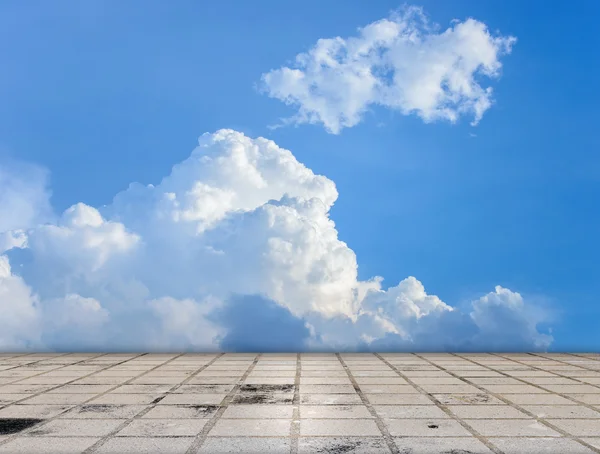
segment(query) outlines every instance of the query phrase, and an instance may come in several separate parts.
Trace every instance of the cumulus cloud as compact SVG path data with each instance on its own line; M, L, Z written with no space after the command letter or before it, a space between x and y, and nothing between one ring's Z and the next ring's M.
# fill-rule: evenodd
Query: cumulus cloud
M3 233L15 239L14 247L0 256L0 349L48 348L98 350L283 350L456 349L505 345L507 341L529 349L545 349L553 339L537 331L537 325L545 320L520 295L502 287L472 302L470 310L462 311L427 293L422 283L412 276L385 290L380 276L364 282L358 279L356 255L339 237L329 213L337 197L336 184L299 163L291 152L264 138L253 139L233 130L222 130L202 136L188 159L174 166L169 175L156 185L133 184L115 196L110 205L96 208L78 202L52 222L40 224L35 214Z
M482 85L481 78L498 78L501 67L500 58L511 51L516 39L510 36L492 36L485 24L472 18L462 21L454 21L448 29L440 31L439 26L430 23L421 8L409 7L390 16L359 28L356 36L320 39L309 51L297 55L293 65L272 70L262 75L261 88L268 95L298 109L298 113L281 124L300 123L322 124L330 133L337 134L344 128L357 125L371 106L381 106L398 111L405 115L416 114L425 122L440 120L455 122L463 115L471 116L473 125L477 124L492 104L492 87Z

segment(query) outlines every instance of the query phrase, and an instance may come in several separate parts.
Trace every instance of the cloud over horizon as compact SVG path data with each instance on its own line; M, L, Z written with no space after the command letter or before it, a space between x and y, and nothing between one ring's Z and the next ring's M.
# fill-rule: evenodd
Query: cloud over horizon
M389 18L378 20L358 29L358 34L347 38L340 37L319 39L308 51L297 55L293 65L272 70L262 75L260 89L269 96L297 109L298 113L279 124L322 124L329 133L339 134L342 129L357 126L371 107L380 106L408 115L415 114L426 122L445 120L453 123L465 115L473 117L471 125L476 125L493 103L492 88L480 85L483 78L498 79L501 67L500 57L510 53L517 39L511 36L492 36L484 23L471 18L461 21L455 20L449 29L441 31L439 26L430 22L420 7L408 7L391 14Z
M553 337L539 332L536 325L545 321L543 312L528 310L533 305L516 292L500 287L473 301L467 313L426 292L422 282L411 276L384 290L380 276L360 282L356 254L341 240L329 212L338 195L334 182L309 170L287 150L264 138L251 138L230 129L200 136L198 147L156 185L134 183L116 195L110 205L96 208L79 202L55 218L46 213L48 202L45 178L31 179L0 171L1 214L5 206L18 207L9 214L20 221L3 223L0 238L21 238L4 244L0 252L0 350L237 350L276 348L282 350L454 349L481 350L548 348ZM4 191L6 184L24 189L16 193Z

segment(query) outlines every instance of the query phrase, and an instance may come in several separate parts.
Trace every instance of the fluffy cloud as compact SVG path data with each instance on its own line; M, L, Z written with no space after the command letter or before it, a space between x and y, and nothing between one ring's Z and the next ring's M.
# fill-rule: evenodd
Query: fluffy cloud
M523 348L546 348L553 339L537 331L536 325L544 321L519 295L501 287L473 302L470 311L463 312L430 295L414 276L384 290L380 276L368 281L358 280L356 255L338 236L334 223L328 215L338 195L333 181L314 173L295 159L292 153L263 138L253 139L233 130L222 130L202 136L190 157L179 164L157 185L134 184L116 196L110 205L97 208L77 203L54 221L39 225L31 215L29 225L16 224L4 233L17 245L0 257L0 349L22 348L180 350L244 349L281 350L324 349L351 350L386 348L424 349L488 348L515 342Z
M476 20L454 21L451 27L440 32L438 26L430 23L420 8L411 7L361 28L354 37L320 39L308 52L297 55L293 66L276 69L262 75L262 89L270 96L298 109L298 114L282 122L321 124L331 133L338 134L343 128L357 126L370 106L378 105L396 110L405 115L416 114L426 122L441 120L456 122L461 115L473 116L473 126L478 123L487 109L492 105L492 88L480 85L481 77L497 78L501 67L500 56L510 53L516 38L506 36L491 36L485 24Z

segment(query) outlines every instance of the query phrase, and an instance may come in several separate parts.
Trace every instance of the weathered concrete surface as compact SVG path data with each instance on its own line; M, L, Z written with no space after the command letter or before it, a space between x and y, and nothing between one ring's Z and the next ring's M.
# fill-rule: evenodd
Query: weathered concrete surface
M600 453L600 354L257 354L71 354L0 354L0 453L217 453L221 452L290 453L525 453Z

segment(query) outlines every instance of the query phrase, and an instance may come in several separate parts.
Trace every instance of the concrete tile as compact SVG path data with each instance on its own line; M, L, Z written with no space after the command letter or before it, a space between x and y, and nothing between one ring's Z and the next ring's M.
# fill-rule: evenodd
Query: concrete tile
M219 405L227 395L223 393L213 394L187 393L189 394L170 394L163 398L158 404L159 405Z
M219 407L214 405L165 405L163 406L156 406L142 416L142 419L166 419L170 418L175 419L210 418L214 416Z
M34 396L36 394L30 393L25 393L19 394L14 393L10 394L0 394L0 405L6 405L24 399Z
M383 436L373 419L341 419L337 420L333 419L302 419L300 422L300 436L358 436L362 437L373 436Z
M109 392L112 394L147 394L160 395L169 391L172 387L172 385L158 384L152 384L148 385L122 385Z
M244 382L244 384L295 384L295 377L248 377Z
M466 384L458 385L452 385L430 384L423 384L419 386L421 386L425 391L429 393L444 394L479 394L483 392L474 386Z
M364 394L369 402L374 405L435 405L426 395L414 393L392 394L374 393L376 394Z
M597 436L600 432L600 419L551 419L550 423L555 426L574 436L587 437Z
M468 405L453 405L446 407L455 415L462 419L522 419L529 418L530 416L508 405L476 405L472 406Z
M531 436L548 437L561 436L559 433L540 423L533 419L513 419L509 420L493 419L465 419L464 421L482 435L488 437L494 436L523 437Z
M548 391L537 387L532 385L520 384L522 385L480 385L484 388L490 392L500 394L547 394Z
M433 418L429 419L382 419L392 436L397 437L401 436L404 437L412 436L423 437L472 437L471 433L462 427L457 421L450 419L438 419Z
M220 419L210 431L207 436L247 436L274 437L289 436L291 428L291 420L289 419L224 419Z
M412 394L418 394L421 392L414 387L414 386L406 384L407 385L381 384L359 384L360 389L363 393L368 394Z
M241 377L202 377L194 376L190 381L186 383L190 385L195 384L236 384ZM292 381L293 384L293 378Z
M479 394L432 394L432 396L444 405L505 405L504 402L490 394L481 393Z
M362 405L300 405L299 410L301 420L302 419L354 419L356 418L369 419L373 418L366 406Z
M130 422L125 428L118 432L115 436L123 436L154 437L196 436L201 431L208 421L208 419L138 419Z
M199 454L235 454L233 453L246 454L252 453L261 454L281 454L290 452L290 442L289 438L277 437L249 438L251 437L228 437L210 438L209 436L197 452Z
M9 394L30 394L28 395L35 394L46 391L54 386L52 385L31 385L13 384L11 385L4 385L0 386L0 395Z
M590 449L577 442L577 441L565 438L545 438L537 437L533 438L521 437L512 437L508 438L489 438L490 442L501 450L505 454L522 454L526 453L545 454L590 454L594 452Z
M351 380L347 377L328 377L325 376L321 377L300 377L300 385L334 385L341 384L350 385L352 384Z
M146 405L151 403L163 395L160 394L132 394L110 393L98 397L86 403L93 404L116 405Z
M294 409L292 405L242 405L229 405L223 414L221 418L230 419L292 419Z
M4 445L0 446L0 453L13 454L71 454L79 454L94 444L100 438L86 437L52 438L47 437L19 437L10 441Z
M586 403L592 405L600 405L600 393L596 394L567 394L567 396L575 399L581 402Z
M63 404L71 404L73 405L80 404L96 397L99 394L53 394L45 393L30 398L22 402L29 405L46 404L54 404L58 405Z
M581 440L593 446L597 449L600 449L600 437L586 437Z
M185 454L194 441L194 437L166 437L162 438L158 437L115 437L110 439L95 452L99 454L154 454L159 452L165 454Z
M37 418L44 419L51 418L59 414L72 407L71 405L27 405L15 404L2 409L0 409L0 418Z
M128 419L133 417L148 407L144 405L115 405L93 404L87 404L85 405L77 406L60 416L60 418L69 419L107 419Z
M462 385L465 383L461 380L450 376L448 377L410 377L410 380L419 385Z
M86 385L68 384L55 389L48 391L49 394L98 394L103 393L108 391L115 386L111 385Z
M180 394L194 393L209 394L226 394L233 390L234 384L190 384L186 385L183 385L173 391L173 393Z
M402 438L394 438L394 442L401 453L420 454L460 453L469 454L490 454L493 452L480 441L473 437L434 437L430 438L420 437L404 437Z
M299 387L299 392L302 394L352 394L356 393L356 392L352 384L347 384L343 385L339 384L327 385L302 385L302 383Z
M48 422L42 426L28 433L29 435L46 437L47 436L73 436L96 437L106 436L120 425L124 423L125 419L96 419L92 420L80 419L55 419Z
M235 404L244 404L248 405L265 404L291 404L293 400L293 393L269 392L264 393L254 392L242 392L233 396L232 403ZM334 396L342 396L340 395L331 395Z
M374 408L376 412L381 418L394 419L415 419L450 418L442 409L434 405L375 405Z
M300 397L300 403L307 405L343 405L362 404L362 400L358 394L302 394Z
M569 405L557 406L547 405L545 406L523 406L524 409L529 411L537 416L537 417L547 419L551 418L566 419L577 419L581 418L586 419L595 419L600 418L600 410L596 411L583 406Z
M328 453L343 453L366 454L387 454L391 453L383 437L304 437L300 437L298 444L298 454Z
M503 397L509 401L518 405L577 405L577 403L560 396L553 394L503 394Z

